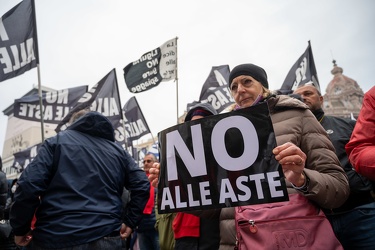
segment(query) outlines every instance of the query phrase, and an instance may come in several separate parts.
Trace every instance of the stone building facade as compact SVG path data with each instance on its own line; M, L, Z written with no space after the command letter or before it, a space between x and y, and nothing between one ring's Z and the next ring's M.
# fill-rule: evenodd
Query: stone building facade
M334 66L331 72L334 76L326 88L326 92L323 97L324 97L324 101L323 108L326 115L336 116L346 118L350 118L352 117L357 118L362 105L364 93L356 81L348 77L343 74L343 68L337 66L336 62L337 61L333 60Z

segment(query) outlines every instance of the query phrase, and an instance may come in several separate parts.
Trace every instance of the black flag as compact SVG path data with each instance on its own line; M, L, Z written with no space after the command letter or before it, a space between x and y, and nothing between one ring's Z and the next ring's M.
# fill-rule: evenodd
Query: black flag
M34 4L33 4L32 0L24 0L3 15L0 19L0 82L20 75L37 66L38 61L36 28Z
M226 108L231 105L234 101L232 97L228 86L229 76L230 71L228 65L224 65L220 66L216 66L212 67L211 71L202 88L199 100L198 102L194 102L187 105L187 111L193 106L198 103L210 103L218 113L222 112Z
M168 81L176 78L177 56L177 39L175 38L166 42L161 46L153 50L148 52L141 56L138 60L128 64L124 69L124 75L126 84L129 91L133 93L137 93L145 91L157 86L163 81Z
M122 127L122 115L117 80L115 70L114 68L94 86L80 98L73 109L69 113L59 124L55 130L57 132L66 128L71 117L74 113L79 111L83 109L89 109L93 111L97 111L107 117L111 122L115 129L115 137L116 141L123 142L124 137L122 136L122 132L117 130Z
M44 121L49 123L56 124L60 123L70 110L77 102L81 98L83 94L87 92L87 85L76 87L55 91L43 93L42 98L43 108L44 112L43 117ZM39 94L26 96L15 100L14 105L14 117L27 120L34 121L40 121L40 117Z
M36 156L40 147L43 144L41 143L40 143L33 146L27 148L23 150L13 154L14 156L14 161L11 167L16 169L17 171L17 173L21 173Z
M304 85L308 83L314 85L320 92L320 87L319 83L316 69L313 56L310 40L308 46L306 50L293 66L288 73L284 82L279 91L283 94L289 94L293 92L299 85Z
M145 135L149 133L151 133L146 121L141 110L135 97L131 97L124 106L123 108L125 119L124 123L125 125L126 133L126 137L129 143L140 138Z

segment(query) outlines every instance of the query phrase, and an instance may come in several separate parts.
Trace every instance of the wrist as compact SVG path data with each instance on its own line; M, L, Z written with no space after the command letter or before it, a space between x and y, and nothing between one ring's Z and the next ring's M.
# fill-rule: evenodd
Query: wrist
M308 193L308 189L310 180L307 176L303 175L304 177L304 184L303 182L302 186L293 185L295 184L291 183L291 184L294 189L299 191L303 193Z

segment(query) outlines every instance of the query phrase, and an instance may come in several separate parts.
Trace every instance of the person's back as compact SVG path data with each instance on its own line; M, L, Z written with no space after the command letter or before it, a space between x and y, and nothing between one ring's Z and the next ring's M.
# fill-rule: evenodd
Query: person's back
M124 221L125 225L133 229L138 225L142 210L148 198L149 183L144 173L124 150L114 142L112 125L107 118L96 112L89 112L71 125L68 129L45 141L34 160L24 171L19 179L14 204L11 211L11 222L14 229L15 235L25 235L30 229L30 222L36 209L37 220L33 234L33 241L36 245L47 248L60 248L74 246L94 241L107 236L119 236L122 221L121 214L122 205L121 196L124 185L131 193L131 200L127 207L128 211ZM121 245L120 236L117 242ZM30 209L25 209L26 205Z

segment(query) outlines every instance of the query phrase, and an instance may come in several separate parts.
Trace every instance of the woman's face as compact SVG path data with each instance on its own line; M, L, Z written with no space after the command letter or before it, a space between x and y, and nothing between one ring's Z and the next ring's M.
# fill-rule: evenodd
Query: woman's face
M261 83L253 78L253 77L245 75L241 75L233 79L230 89L233 97L237 105L241 107L242 108L250 107L254 102L257 98L258 96L263 94L263 87Z

